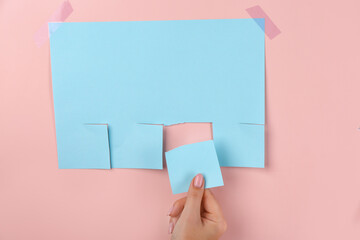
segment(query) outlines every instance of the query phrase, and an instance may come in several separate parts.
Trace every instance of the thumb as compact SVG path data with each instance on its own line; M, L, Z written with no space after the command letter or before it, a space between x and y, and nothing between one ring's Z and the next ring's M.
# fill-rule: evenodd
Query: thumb
M196 217L200 219L201 206L202 200L204 193L204 179L202 175L203 174L197 174L193 179L190 185L185 205L183 212L184 215L189 216L187 217L192 216Z

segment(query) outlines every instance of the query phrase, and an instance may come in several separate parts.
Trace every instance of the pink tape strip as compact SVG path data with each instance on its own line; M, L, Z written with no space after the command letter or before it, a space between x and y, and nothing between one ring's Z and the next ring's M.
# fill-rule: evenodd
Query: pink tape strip
M73 12L73 9L69 1L64 1L61 5L51 16L47 22L42 25L40 29L36 32L34 38L35 42L39 48L42 44L43 44L49 39L48 26L48 22L64 22L69 15Z
M281 32L279 29L270 18L263 10L260 6L256 5L256 6L246 9L246 10L251 17L254 18L264 18L265 20L265 34L271 39L275 38L277 35L281 33Z

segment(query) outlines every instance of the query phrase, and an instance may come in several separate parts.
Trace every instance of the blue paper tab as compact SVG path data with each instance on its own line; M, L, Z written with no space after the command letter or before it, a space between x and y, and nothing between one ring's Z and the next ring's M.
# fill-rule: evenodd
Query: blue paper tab
M132 168L155 169L163 169L163 125L137 124L133 124L129 134L121 145L113 151L114 156L122 160L121 164L114 162L112 168Z
M81 129L84 123L107 123L109 127L111 162L112 166L118 168L129 168L148 167L148 163L156 160L148 158L135 159L132 148L124 148L122 144L131 134L133 124L142 123L165 124L188 122L212 122L214 127L218 124L234 124L239 122L264 124L264 33L252 19L222 19L218 20L152 21L122 22L94 22L62 23L60 28L49 22L50 29L56 28L50 39L51 63L56 127L59 156L59 162L70 160L75 168L78 164L84 167L85 155L73 151L83 133ZM228 155L232 160L227 162L236 166L243 165L236 152L234 156ZM220 152L223 146L216 141L216 147ZM68 160L62 159L65 154ZM262 141L263 136L257 139Z
M188 189L193 178L200 173L204 176L205 182L205 188L209 188L223 186L223 181L221 171L218 160L213 141L205 141L197 143L182 146L165 153L170 182L173 194L176 194L189 191Z
M108 129L107 124L83 124L75 128L67 129L63 131L57 131L57 146L59 162L59 169L111 169ZM76 129L76 134L66 134L67 132Z

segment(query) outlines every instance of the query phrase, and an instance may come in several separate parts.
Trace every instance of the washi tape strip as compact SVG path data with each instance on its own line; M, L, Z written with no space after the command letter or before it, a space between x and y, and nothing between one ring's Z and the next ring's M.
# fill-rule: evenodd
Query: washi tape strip
M56 22L60 23L65 21L70 15L73 11L73 9L71 3L67 0L62 3L59 7L51 16L46 23L43 24L40 28L35 34L34 38L35 42L38 47L42 46L49 38L48 22ZM57 30L60 24L57 24L57 26L55 29L51 29L51 33L52 33Z
M246 9L247 12L264 31L267 36L271 39L275 38L277 35L281 33L280 29L278 28L270 18L263 10L260 6L256 5L256 6ZM265 28L264 30L264 26L257 21L256 22L256 18L264 18L265 20Z

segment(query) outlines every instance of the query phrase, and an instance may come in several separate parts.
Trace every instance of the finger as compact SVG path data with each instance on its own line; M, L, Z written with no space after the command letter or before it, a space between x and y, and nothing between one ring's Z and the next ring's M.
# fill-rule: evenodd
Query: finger
M172 218L170 218L168 229L168 234L172 234L175 227L174 219Z
M175 224L173 225L175 226L180 217L180 215L176 217L170 217L169 221L169 225L171 223Z
M215 198L213 194L210 189L205 189L204 193L203 202L203 206L205 214L215 219L212 220L219 220L223 219L223 216L221 208L218 202Z
M190 185L183 212L184 215L189 217L190 216L196 217L196 218L200 219L200 216L201 204L204 192L204 179L202 175L201 174L197 174L192 181Z
M184 208L186 200L186 197L179 199L176 201L174 203L170 209L168 213L168 216L172 217L176 217L180 215Z
M169 221L169 226L168 233L171 234L172 234L173 231L181 215L181 211L177 216L172 217L171 215Z

